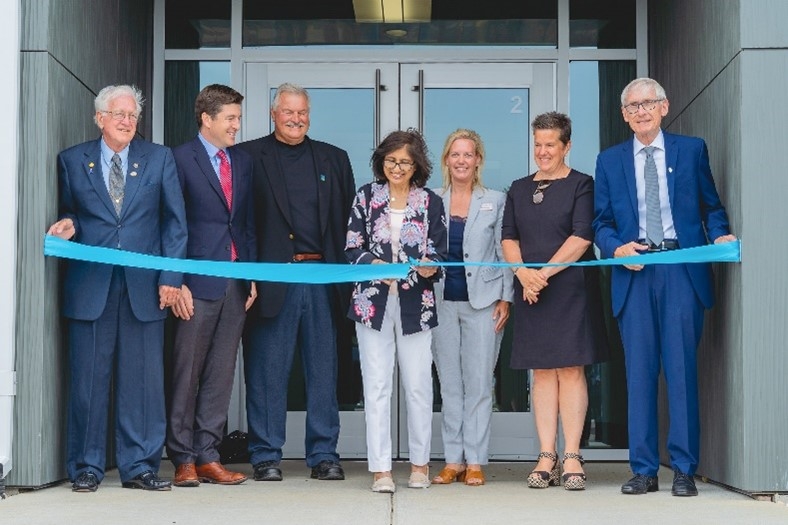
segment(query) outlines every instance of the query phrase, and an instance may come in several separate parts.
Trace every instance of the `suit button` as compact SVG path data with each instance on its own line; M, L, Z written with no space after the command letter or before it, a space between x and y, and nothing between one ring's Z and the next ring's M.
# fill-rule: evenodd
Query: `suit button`
M290 233L289 235L289 239L292 240L294 239L294 234Z

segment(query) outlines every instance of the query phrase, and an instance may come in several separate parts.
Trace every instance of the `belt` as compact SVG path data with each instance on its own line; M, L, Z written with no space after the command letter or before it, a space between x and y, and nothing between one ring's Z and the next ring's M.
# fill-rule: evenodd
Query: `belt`
M293 262L315 261L319 261L323 260L323 255L318 253L296 253L293 257Z
M649 245L648 252L657 252L674 250L679 249L679 244L677 239L664 239L660 244L654 244L649 241L645 239L639 239L636 241L640 244Z

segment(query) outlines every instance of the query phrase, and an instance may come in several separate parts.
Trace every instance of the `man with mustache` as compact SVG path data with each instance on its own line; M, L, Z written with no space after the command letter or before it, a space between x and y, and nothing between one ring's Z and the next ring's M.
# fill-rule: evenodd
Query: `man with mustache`
M339 432L339 417L336 391L337 371L337 323L343 323L350 295L347 285L319 285L258 282L257 287L260 298L250 312L244 335L244 355L250 460L254 468L254 479L258 481L282 481L280 464L285 437L288 383L295 351L299 349L304 370L307 406L305 447L307 466L311 468L311 477L320 480L343 480L344 475L336 449ZM339 148L307 137L310 121L310 100L306 89L288 83L280 85L273 99L271 113L275 130L270 135L238 145L254 158L253 192L256 221L257 261L302 264L347 263L344 253L346 226L355 191L353 174L347 153Z

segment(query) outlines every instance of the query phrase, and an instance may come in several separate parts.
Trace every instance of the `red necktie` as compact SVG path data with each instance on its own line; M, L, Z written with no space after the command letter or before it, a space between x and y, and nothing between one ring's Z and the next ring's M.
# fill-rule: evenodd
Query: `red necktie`
M226 154L222 149L217 152L220 162L219 170L220 178L220 184L226 199L228 208L231 212L232 208L232 174L231 167ZM236 248L233 241L231 244L231 261L234 261L238 258Z

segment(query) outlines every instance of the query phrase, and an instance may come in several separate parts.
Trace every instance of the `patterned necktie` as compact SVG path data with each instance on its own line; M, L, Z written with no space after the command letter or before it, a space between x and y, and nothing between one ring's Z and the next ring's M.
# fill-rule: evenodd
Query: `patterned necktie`
M124 197L125 185L125 178L123 173L122 164L119 154L114 154L111 160L111 167L109 177L109 193L111 198L117 215L119 216L121 211Z
M653 157L653 153L656 148L652 146L642 148L646 153L645 167L644 171L645 189L646 219L646 233L648 238L653 244L658 245L662 242L664 238L659 191L658 175L656 165Z
M226 199L228 208L231 212L232 208L232 174L231 167L226 154L222 149L217 152L220 161L219 168L220 184ZM231 261L235 261L237 258L237 251L234 242L231 242Z

